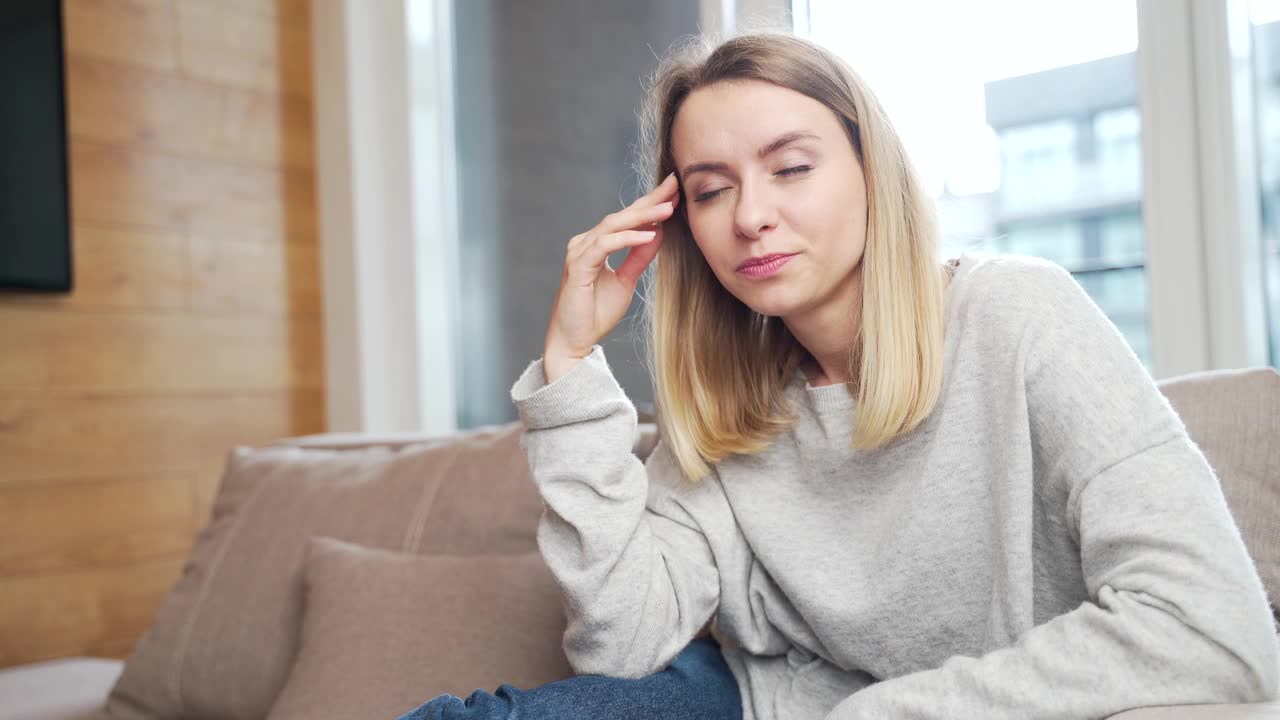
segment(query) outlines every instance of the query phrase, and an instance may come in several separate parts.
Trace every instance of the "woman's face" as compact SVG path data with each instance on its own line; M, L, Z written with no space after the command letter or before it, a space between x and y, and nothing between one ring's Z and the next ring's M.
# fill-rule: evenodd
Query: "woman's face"
M672 149L692 237L722 285L740 301L761 314L786 318L804 316L831 303L850 304L858 291L856 272L864 253L866 226L866 190L861 166L836 114L819 102L800 93L760 80L722 82L695 90L683 101L673 124ZM791 256L784 262L744 268L744 263L773 255Z

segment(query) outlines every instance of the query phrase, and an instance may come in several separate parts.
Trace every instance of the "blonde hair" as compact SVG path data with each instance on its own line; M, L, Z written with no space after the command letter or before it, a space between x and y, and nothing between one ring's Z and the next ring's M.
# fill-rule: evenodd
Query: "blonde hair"
M759 80L796 91L827 105L842 122L864 173L867 197L866 245L862 261L862 298L860 334L850 352L848 369L857 399L851 449L874 449L915 428L930 414L940 395L943 353L943 271L936 257L936 224L932 199L924 192L901 142L869 88L841 59L813 42L782 32L758 32L734 37L718 45L705 36L693 37L667 54L647 84L641 119L640 165L656 184L676 169L671 148L672 126L681 103L696 89L724 81ZM646 285L649 356L662 438L688 480L701 480L726 456L760 451L797 419L783 395L808 353L779 319L752 311L722 287L691 238L685 204L681 203L675 215L663 224L664 241Z

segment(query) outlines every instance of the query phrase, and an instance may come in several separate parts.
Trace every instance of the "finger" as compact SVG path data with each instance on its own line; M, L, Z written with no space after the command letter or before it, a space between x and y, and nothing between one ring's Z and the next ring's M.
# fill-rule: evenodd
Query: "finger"
M670 173L648 194L662 197L670 193L679 185L676 173L674 171Z
M568 245L572 255L576 255L580 246L593 242L595 237L620 231L659 225L674 214L675 207L679 204L680 196L678 180L674 171L652 191L622 210L608 215L595 227L570 239Z
M656 237L656 231L628 230L603 236L599 238L593 243L584 247L574 265L591 269L599 268L605 261L608 255L623 248L650 242Z
M673 202L667 201L654 205L638 206L634 205L618 212L606 216L590 235L602 236L658 223L670 218L674 211Z
M652 204L656 204L664 201L672 200L679 197L680 184L675 172L672 172L657 186L645 197L652 197Z
M652 241L632 247L626 256L623 262L615 272L619 279L626 283L628 287L634 289L645 270L659 251L663 238L662 230L660 228Z
M673 171L651 190L630 204L626 209L652 207L670 200L674 194L678 194L679 184L678 178Z

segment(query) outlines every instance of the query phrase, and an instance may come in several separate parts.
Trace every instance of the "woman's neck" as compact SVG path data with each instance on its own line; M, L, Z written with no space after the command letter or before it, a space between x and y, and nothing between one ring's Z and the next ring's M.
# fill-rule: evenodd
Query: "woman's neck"
M862 298L861 265L851 276L852 281L833 294L833 298L843 298L838 302L830 301L803 316L783 318L788 330L809 353L801 365L810 386L817 387L858 381L855 367L851 377L850 353L860 335ZM945 294L952 278L952 273L941 267L942 287Z
M811 385L815 387L840 383L852 382L854 378L849 377L850 353L860 335L862 295L862 267L860 263L853 273L820 304L804 313L785 317L783 321L791 334L805 349L809 355L802 367Z

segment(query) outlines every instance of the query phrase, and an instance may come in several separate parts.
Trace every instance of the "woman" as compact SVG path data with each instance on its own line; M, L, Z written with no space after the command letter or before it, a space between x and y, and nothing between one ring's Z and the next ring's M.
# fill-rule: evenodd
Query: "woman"
M967 254L942 266L936 261L933 211L885 114L860 79L833 55L805 40L783 34L758 34L679 51L665 60L649 93L646 134L656 189L571 241L543 352L512 387L536 484L547 504L537 533L540 549L564 593L568 622L563 648L579 676L537 688L434 699L404 717L795 718L1100 718L1137 706L1262 701L1277 694L1277 650L1264 591L1210 467L1119 333L1063 268L1043 260ZM657 256L649 313L661 440L643 466L631 453L636 411L612 376L598 342L623 317L640 276ZM632 248L616 271L605 256Z

